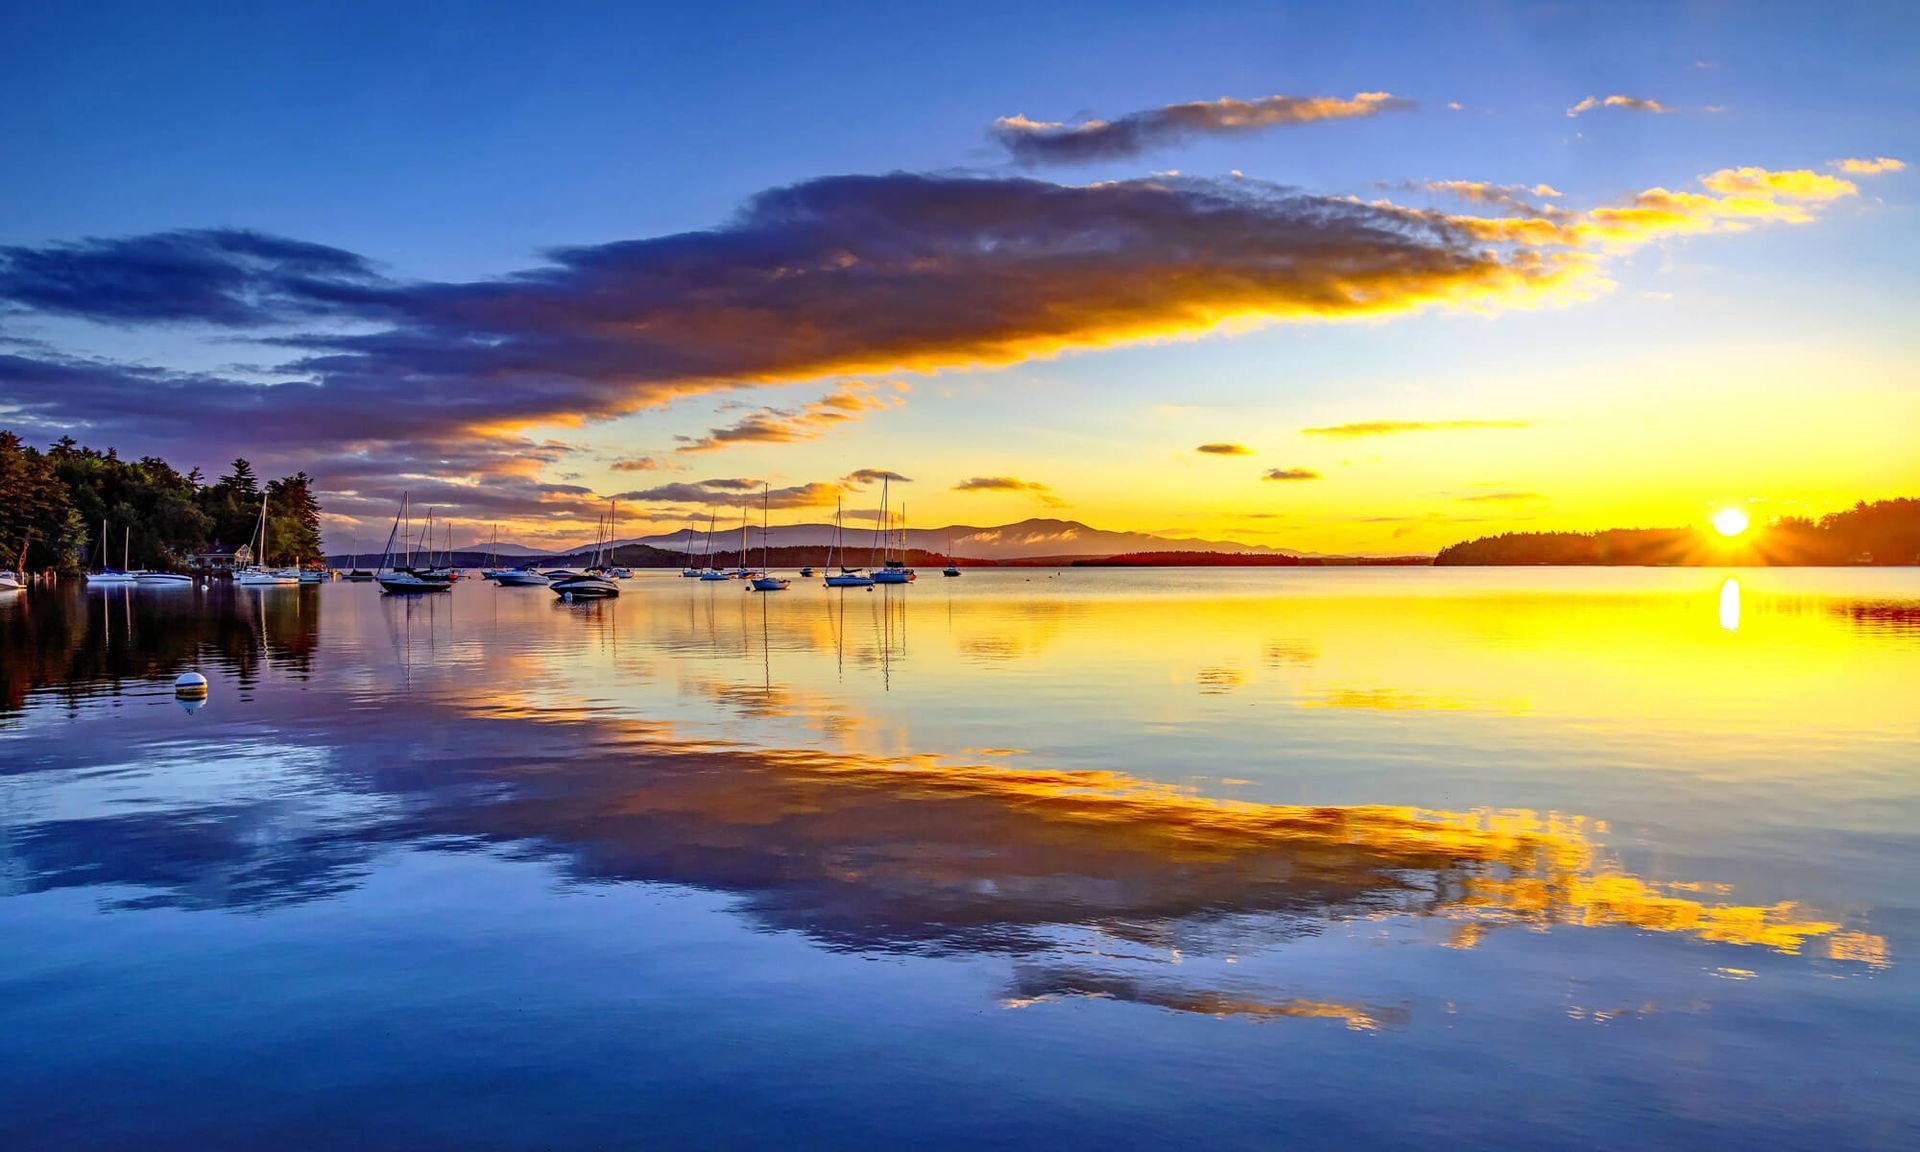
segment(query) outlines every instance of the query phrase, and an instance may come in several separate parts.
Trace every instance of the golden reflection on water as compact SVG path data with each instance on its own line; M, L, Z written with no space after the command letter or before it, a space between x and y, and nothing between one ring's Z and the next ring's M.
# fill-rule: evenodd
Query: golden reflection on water
M1471 949L1497 928L1626 928L1795 954L1824 938L1826 957L1880 967L1888 962L1886 941L1791 902L1756 905L1702 898L1725 894L1722 886L1650 881L1625 871L1598 841L1607 826L1581 816L1516 810L1439 811L1401 806L1301 806L1224 799L1114 771L958 763L933 754L891 759L807 749L766 749L681 739L667 723L618 721L603 714L536 708L505 695L486 703L465 702L475 715L547 725L593 724L600 745L621 729L623 756L701 763L712 770L632 774L571 794L580 811L566 813L566 825L594 838L621 836L620 818L671 815L674 832L711 846L742 830L780 828L780 857L797 869L814 860L838 883L876 892L937 922L962 903L976 916L1060 922L1139 914L1182 915L1204 908L1282 911L1326 921L1404 915L1460 921L1445 945ZM662 824L647 822L647 836L662 835Z

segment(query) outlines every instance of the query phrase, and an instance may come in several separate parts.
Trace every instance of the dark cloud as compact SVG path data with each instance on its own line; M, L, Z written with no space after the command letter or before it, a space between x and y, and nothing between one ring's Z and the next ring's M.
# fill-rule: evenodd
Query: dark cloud
M863 488L884 480L893 483L912 483L912 479L897 472L881 469L863 468L850 473L841 479L842 485L849 488Z
M1077 187L1030 179L900 175L832 177L765 192L715 230L557 250L539 267L480 282L411 282L379 277L367 259L331 247L240 231L187 232L0 250L0 308L107 323L216 326L282 352L286 361L247 377L82 359L17 341L0 360L0 418L32 439L75 438L214 465L243 453L270 467L308 469L328 492L390 502L417 475L466 482L473 509L516 487L510 501L563 499L523 486L570 448L526 436L526 428L611 418L694 392L752 384L1012 363L1074 349L1214 330L1222 320L1299 320L1368 315L1526 294L1562 275L1540 252L1491 244L1431 214L1296 192L1251 181L1150 180ZM790 410L829 427L880 395L875 391Z
M1350 98L1272 96L1249 101L1230 99L1181 103L1131 113L1111 121L1088 120L1078 124L1036 121L1020 116L1002 118L994 123L991 134L1018 162L1029 165L1082 163L1133 157L1152 149L1176 144L1194 136L1247 132L1332 119L1358 118L1414 107L1414 102L1382 92L1362 92Z
M1321 473L1305 468L1276 468L1267 469L1263 476L1264 481L1300 481L1317 480L1322 478Z
M336 248L241 230L186 230L115 239L89 239L39 248L0 246L0 299L24 309L115 323L193 322L239 327L304 319L330 313L357 314L375 298L367 291L383 282L368 262L356 255Z
M1012 477L1000 476L996 477L975 477L964 480L954 486L955 491L1049 491L1048 487L1038 482L1024 480Z
M1199 453L1216 455L1233 456L1249 455L1253 453L1252 449L1240 444L1216 442L1199 445L1196 449Z

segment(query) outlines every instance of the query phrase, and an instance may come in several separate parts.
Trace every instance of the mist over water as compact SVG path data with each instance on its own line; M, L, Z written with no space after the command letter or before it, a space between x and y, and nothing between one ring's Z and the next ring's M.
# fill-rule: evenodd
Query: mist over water
M245 1147L325 1141L373 1148L579 1146L1315 1146L1907 1148L1920 1142L1920 903L1911 880L1920 864L1920 570L1303 569L1214 571L978 570L901 589L828 591L807 580L778 595L646 572L616 600L564 605L547 590L462 582L449 597L385 598L372 585L194 590L35 588L0 604L0 1147ZM184 708L170 684L189 668L212 681L205 706Z

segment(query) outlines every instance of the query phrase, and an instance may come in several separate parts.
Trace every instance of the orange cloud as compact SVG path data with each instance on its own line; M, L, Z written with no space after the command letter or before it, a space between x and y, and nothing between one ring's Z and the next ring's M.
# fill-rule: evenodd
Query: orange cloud
M1351 423L1302 429L1303 434L1336 438L1355 438L1413 432L1524 428L1532 426L1530 421L1504 420L1451 420L1447 421L1375 421Z
M1850 158L1831 162L1833 166L1846 173L1854 175L1869 175L1903 171L1907 166L1902 160L1884 157L1876 157L1868 159Z
M1239 443L1215 442L1199 445L1195 450L1204 454L1228 456L1240 456L1252 454L1253 450Z
M635 472L657 470L663 467L657 460L650 456L640 456L616 459L610 466L611 471L618 472Z
M815 439L838 427L861 419L867 413L903 405L906 385L896 383L894 395L878 391L876 384L852 383L813 402L798 408L763 408L728 426L711 429L707 435L696 438L681 438L687 442L675 451L682 453L705 452L745 443L788 443Z

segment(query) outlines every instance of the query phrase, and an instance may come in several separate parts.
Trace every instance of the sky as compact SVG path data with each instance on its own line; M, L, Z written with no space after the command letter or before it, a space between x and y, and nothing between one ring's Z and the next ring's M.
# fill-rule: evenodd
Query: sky
M671 530L766 484L776 523L829 519L836 500L869 515L886 471L914 526L999 524L1032 517L1324 552L1410 553L1497 531L1699 524L1732 505L1762 521L1920 491L1916 179L1920 136L1920 10L1904 4L1638 4L744 5L33 5L0 3L0 424L42 444L61 436L219 473L234 456L318 479L332 543L381 537L403 490L457 522L461 538L574 543L616 497L623 536Z

